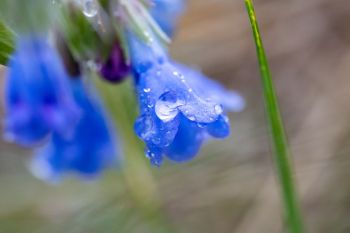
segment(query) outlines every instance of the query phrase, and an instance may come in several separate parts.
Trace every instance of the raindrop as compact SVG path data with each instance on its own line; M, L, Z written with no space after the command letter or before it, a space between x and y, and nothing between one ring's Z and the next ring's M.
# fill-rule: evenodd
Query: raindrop
M195 121L196 119L197 118L193 115L187 115L187 118L191 121Z
M96 1L97 0L84 0L83 3L83 11L84 15L88 17L92 17L96 16L96 15L98 12L98 5Z
M216 114L218 114L218 115L222 113L223 111L223 109L221 105L215 105L214 109Z
M172 120L177 116L178 112L179 112L178 107L182 106L186 104L184 99L179 98L175 93L169 91L160 96L158 101L156 102L155 109L156 114L160 120L164 122L168 122Z
M161 140L159 137L154 137L153 139L152 137L152 142L156 145L160 144Z
M139 136L141 138L144 140L148 140L151 136L153 133L152 129L153 127L153 123L151 118L146 116L144 116L140 118L136 121L135 128L135 130Z
M145 88L143 89L145 93L148 93L152 90L149 88Z

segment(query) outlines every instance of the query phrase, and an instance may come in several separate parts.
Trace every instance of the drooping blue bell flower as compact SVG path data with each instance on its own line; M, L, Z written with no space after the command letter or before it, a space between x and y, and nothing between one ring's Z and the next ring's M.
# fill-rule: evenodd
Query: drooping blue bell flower
M65 136L70 135L70 130L76 123L79 117L79 111L73 99L68 82L68 77L58 54L56 50L50 46L45 37L33 35L27 36L20 36L18 40L16 49L8 64L9 68L7 73L5 91L5 102L6 112L4 124L5 126L5 139L25 146L36 144L43 140L52 132Z
M57 181L67 172L77 173L86 178L92 178L98 175L104 168L112 166L117 160L117 151L116 138L111 128L110 122L102 107L92 92L87 91L81 80L75 79L71 81L71 86L73 90L75 99L78 105L81 109L81 118L78 123L73 129L73 135L69 138L62 137L58 134L54 133L48 143L38 150L32 164L32 171L40 178L51 181Z
M153 0L153 6L151 7L150 12L152 16L161 28L168 36L172 37L174 33L177 23L185 8L185 1L183 0Z
M170 159L177 162L187 161L193 158L198 152L204 140L209 136L217 138L223 138L229 135L230 130L228 119L224 114L224 106L229 106L229 108L238 110L243 107L242 98L237 95L227 91L220 85L215 82L208 79L198 72L192 70L186 66L177 64L170 60L162 46L154 38L149 44L142 41L133 34L129 32L128 39L130 50L132 67L135 74L135 81L140 107L140 115L135 124L135 130L138 136L145 142L147 147L146 154L154 165L160 165L165 154ZM234 95L233 104L227 100Z

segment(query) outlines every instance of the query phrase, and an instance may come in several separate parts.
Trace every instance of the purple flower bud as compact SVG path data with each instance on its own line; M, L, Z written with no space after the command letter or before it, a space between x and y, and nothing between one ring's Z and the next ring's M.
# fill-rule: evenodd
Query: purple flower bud
M114 82L115 83L123 81L125 77L129 74L130 70L130 67L125 58L124 53L121 47L119 42L115 42L113 46L110 54L107 60L101 65L100 72L101 76L105 79L110 82Z

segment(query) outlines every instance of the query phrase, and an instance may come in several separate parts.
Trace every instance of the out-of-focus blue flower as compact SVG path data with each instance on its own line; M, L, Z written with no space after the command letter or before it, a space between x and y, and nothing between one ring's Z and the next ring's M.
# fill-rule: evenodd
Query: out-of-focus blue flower
M150 10L150 12L153 17L159 25L164 32L169 36L172 36L175 30L178 20L182 14L185 8L185 1L183 0L153 0L153 6Z
M9 62L9 69L7 74L5 103L6 107L5 126L5 139L24 145L31 145L40 142L52 132L65 136L69 135L71 129L76 123L79 116L79 111L73 99L68 82L68 78L58 54L57 51L50 46L44 37L32 35L30 36L19 37L16 50Z
M38 152L33 162L32 171L40 178L51 181L58 181L65 172L75 172L89 178L95 177L102 169L112 165L116 161L117 149L115 136L111 129L109 120L98 102L91 92L88 93L80 79L70 81L74 93L74 97L82 112L80 121L73 130L74 132L70 138L65 138L53 132L52 139L42 148Z
M197 71L194 71L187 67L173 62L169 59L165 51L155 39L150 43L145 43L131 33L128 36L131 58L131 62L135 75L135 80L140 106L140 115L135 124L135 130L137 134L147 145L147 149L146 154L154 165L160 165L165 154L170 159L177 162L182 162L192 159L198 152L203 141L209 136L219 138L223 138L229 135L230 130L228 119L224 114L223 107L227 106L230 110L240 110L244 105L243 100L240 96L233 92L226 91L221 85L205 77ZM228 100L233 97L231 101Z

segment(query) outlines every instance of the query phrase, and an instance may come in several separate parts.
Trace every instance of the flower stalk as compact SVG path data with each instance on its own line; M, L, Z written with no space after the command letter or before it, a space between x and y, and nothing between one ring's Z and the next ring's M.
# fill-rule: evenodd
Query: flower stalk
M284 204L285 217L287 228L290 233L304 233L302 216L300 211L293 173L292 162L291 164L290 157L289 148L279 108L276 92L273 83L268 63L260 34L258 25L252 0L245 0L245 3L249 17L256 46L257 54L262 81L265 103L265 108L271 132L274 152L274 157L277 173L279 179L283 204Z

